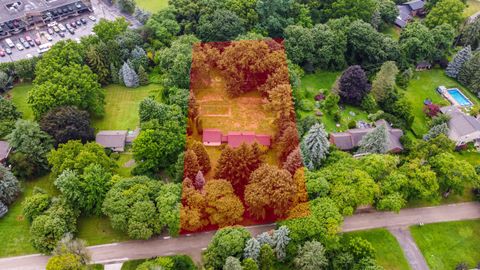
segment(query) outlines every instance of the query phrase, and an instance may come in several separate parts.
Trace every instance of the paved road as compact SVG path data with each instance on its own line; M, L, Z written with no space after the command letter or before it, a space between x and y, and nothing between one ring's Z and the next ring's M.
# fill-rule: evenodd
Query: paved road
M195 261L199 261L201 257L201 253L207 246L215 232L206 232L189 235L184 235L178 238L160 237L146 241L133 241L88 247L92 254L92 258L93 262L106 264L110 263L121 262L131 259L145 258L178 254L184 254L192 256ZM361 230L385 227L386 228L403 226L407 227L421 222L428 223L472 219L476 219L480 218L480 204L474 202L470 203L465 203L422 208L415 208L402 210L399 214L384 212L377 212L361 214L346 218L342 229L346 232L350 231ZM20 269L25 270L36 269L43 269L48 259L48 256L38 255L25 256L0 259L0 269ZM247 228L255 235L275 228L275 224L269 224L251 227Z
M428 266L423 255L416 244L412 236L408 227L397 227L395 228L389 228L389 230L394 236L397 240L404 253L407 260L409 264L413 270L429 270Z

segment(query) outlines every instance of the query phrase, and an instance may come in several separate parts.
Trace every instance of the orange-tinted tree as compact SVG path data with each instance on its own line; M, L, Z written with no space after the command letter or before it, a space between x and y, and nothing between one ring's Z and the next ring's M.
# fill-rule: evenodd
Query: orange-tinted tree
M211 169L211 162L208 154L203 144L199 141L193 139L189 139L187 144L187 148L195 153L200 170L205 174L209 172Z
M293 177L296 189L296 195L293 201L293 205L298 205L296 204L307 202L308 200L308 194L306 189L305 178L305 169L306 168L302 167L298 169L297 169Z
M282 162L285 162L289 154L299 146L299 141L298 132L295 125L291 125L285 129L282 134L278 141L279 152L279 157Z
M185 151L184 160L184 173L183 177L185 178L194 179L200 168L197 157L194 151L190 150Z
M244 207L240 199L235 194L232 185L227 180L209 180L204 187L205 192L206 204L205 212L207 213L210 224L217 225L221 227L233 225L239 222L243 219Z
M288 155L286 160L283 165L283 169L285 169L291 173L291 174L295 174L296 171L303 166L303 161L300 149L301 148L297 147Z
M286 117L290 119L295 116L294 105L292 97L292 92L291 88L289 84L281 84L269 90L269 106L268 104L269 109L275 113L275 118L277 119L281 117Z
M263 162L263 154L257 143L256 144L251 145L243 144L236 149L233 149L228 146L225 147L216 165L215 176L216 179L226 179L231 183L237 195L243 195L244 188L248 181L252 172L258 168Z
M195 231L200 229L209 224L205 211L206 203L204 196L198 191L194 187L192 182L189 178L185 178L182 184L182 205L180 213L180 217L181 229L189 231Z
M252 173L250 181L245 190L245 195L244 199L250 213L254 217L257 219L264 219L267 213L272 212L278 217L282 217L286 215L287 211L291 208L297 193L297 188L291 175L288 171L276 167L268 164L264 164L258 169Z

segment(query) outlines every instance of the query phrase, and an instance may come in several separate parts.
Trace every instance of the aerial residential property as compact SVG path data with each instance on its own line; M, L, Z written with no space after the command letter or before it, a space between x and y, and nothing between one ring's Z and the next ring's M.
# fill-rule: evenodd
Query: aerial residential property
M480 6L480 0L233 0L0 0L0 270L144 270L148 269L179 270L465 270L480 269Z

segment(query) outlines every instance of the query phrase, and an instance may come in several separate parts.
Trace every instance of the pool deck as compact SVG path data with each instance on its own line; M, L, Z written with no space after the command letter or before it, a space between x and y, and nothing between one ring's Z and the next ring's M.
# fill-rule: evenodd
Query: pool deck
M474 105L474 103L458 88L450 88L445 90L442 94L452 105L459 107L470 107ZM456 90L471 104L469 105L463 105L459 103L458 102L449 92L451 90Z

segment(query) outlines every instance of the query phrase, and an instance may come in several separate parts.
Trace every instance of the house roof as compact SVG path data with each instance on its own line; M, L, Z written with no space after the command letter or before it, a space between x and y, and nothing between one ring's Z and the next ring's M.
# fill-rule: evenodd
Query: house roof
M7 159L10 152L11 148L8 142L4 141L0 141L0 161Z
M441 112L450 116L451 118L448 123L449 129L449 135L450 139L456 141L462 137L472 134L477 132L480 133L480 121L476 118L472 116L462 113L457 107L453 106L447 106L440 108ZM472 140L476 138L472 138Z
M203 143L207 145L219 145L222 143L228 143L228 145L234 148L239 147L243 143L252 144L256 142L262 145L267 146L271 146L271 136L264 134L256 134L253 132L228 132L227 135L222 135L222 132L218 129L204 129L203 133L202 138Z
M222 132L218 129L204 129L202 137L203 143L216 143L221 144L222 140Z
M122 151L122 150L125 146L127 134L129 132L125 131L101 131L97 133L96 138L96 142L106 148L116 149Z
M332 144L336 145L339 149L344 150L350 150L358 146L360 141L365 135L374 130L374 128L366 128L360 129L350 129L345 132L333 133L330 134L330 140ZM388 135L389 145L388 151L396 150L397 149L402 150L403 148L400 139L403 135L403 131L400 129L395 129L390 126L387 121L381 120L376 121L376 126L382 125L386 125L388 131Z
M425 4L426 3L422 0L411 0L413 1L406 2L402 5L405 5L409 7L412 11L420 10L420 9L424 8Z

